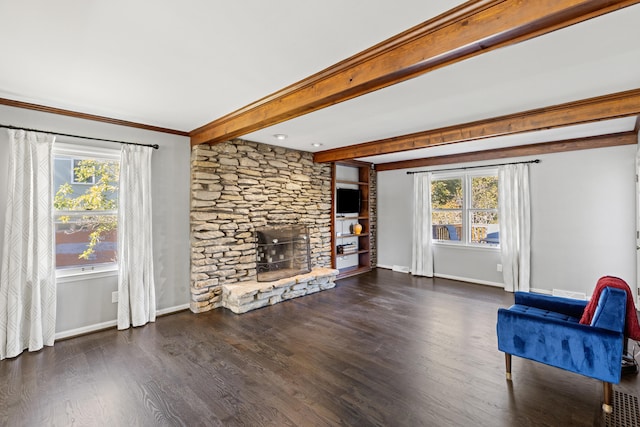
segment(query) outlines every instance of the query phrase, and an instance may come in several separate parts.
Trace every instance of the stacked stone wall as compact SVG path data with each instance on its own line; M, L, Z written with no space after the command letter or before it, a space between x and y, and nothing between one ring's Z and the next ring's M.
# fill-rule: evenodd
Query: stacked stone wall
M338 270L327 268L317 268L308 273L271 282L258 282L250 281L233 284L226 284L222 286L222 305L237 314L241 314L253 310L314 293L335 287L334 281L338 274Z
M255 227L280 224L303 224L309 228L312 267L331 267L331 168L329 164L314 163L311 153L240 140L212 145L193 146L191 160L191 311L196 312L206 311L222 306L222 285L256 279L256 262Z

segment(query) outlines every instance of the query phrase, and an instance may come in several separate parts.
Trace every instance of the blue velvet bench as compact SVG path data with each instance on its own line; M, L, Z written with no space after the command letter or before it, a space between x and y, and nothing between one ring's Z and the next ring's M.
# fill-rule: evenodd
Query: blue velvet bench
M602 292L591 325L586 325L578 323L588 301L522 292L515 292L515 304L508 309L502 308L498 309L497 332L499 350L505 353L506 370L507 380L511 380L511 356L513 355L570 371L603 381L604 389L604 402L602 407L605 412L612 412L612 384L619 384L621 375L621 363L625 337L626 291L607 286Z

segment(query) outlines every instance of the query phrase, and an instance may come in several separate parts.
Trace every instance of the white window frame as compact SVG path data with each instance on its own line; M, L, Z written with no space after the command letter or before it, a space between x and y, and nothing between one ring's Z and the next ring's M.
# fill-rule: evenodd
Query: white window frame
M108 160L115 160L120 161L120 150L116 148L92 147L90 146L56 141L53 145L52 156L64 156L72 158L72 168L76 160L91 159L98 158ZM59 283L78 281L85 280L89 275L93 278L116 276L118 271L118 266L117 262L100 265L90 265L80 266L73 268L56 268L56 278ZM78 183L74 181L75 175L72 170L71 180L70 184L90 184L85 182ZM64 211L58 211L54 209L51 216L53 216L66 213ZM104 214L117 214L117 211L104 211ZM52 193L54 196L57 190L54 188ZM54 183L52 178L51 184L53 187ZM54 249L54 257L57 255Z
M475 243L471 241L471 216L472 212L488 211L496 211L497 214L500 209L476 209L472 207L472 179L476 177L498 176L498 169L494 167L490 167L469 171L462 170L441 172L433 171L431 181L435 181L453 179L461 179L463 196L462 207L462 232L460 236L460 240L442 240L432 239L433 245L453 246L474 248L490 250L500 250L500 244ZM433 208L432 211L440 211Z
M458 171L454 172L443 172L441 173L433 172L430 185L435 181L459 179L462 181L463 199L461 209L434 209L432 205L432 220L433 218L433 212L461 211L462 221L462 226L463 234L459 236L461 240L441 240L433 239L433 244L454 245L458 246L465 244L464 233L465 227L465 203L466 205L465 178L464 173Z

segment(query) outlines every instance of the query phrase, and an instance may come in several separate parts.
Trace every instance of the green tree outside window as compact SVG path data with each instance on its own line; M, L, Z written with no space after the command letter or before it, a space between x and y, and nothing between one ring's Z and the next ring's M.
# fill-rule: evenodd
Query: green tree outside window
M87 260L95 251L97 246L107 234L117 228L117 215L99 214L108 211L113 211L118 209L118 198L119 162L110 160L84 159L75 164L73 182L80 183L84 182L93 184L84 193L77 195L72 185L68 181L58 187L54 199L54 210L65 212L86 212L74 222L75 231L81 230L90 231L87 247L77 258ZM58 215L58 219L61 223L68 224L71 220L71 215Z

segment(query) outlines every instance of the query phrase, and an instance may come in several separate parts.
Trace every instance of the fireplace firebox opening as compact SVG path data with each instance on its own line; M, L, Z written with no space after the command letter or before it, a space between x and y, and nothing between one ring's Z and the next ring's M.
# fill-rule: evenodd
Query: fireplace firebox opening
M293 276L307 273L311 271L309 234L306 226L300 225L278 225L274 226L257 227L255 232L257 245L257 282L263 282L274 281Z

